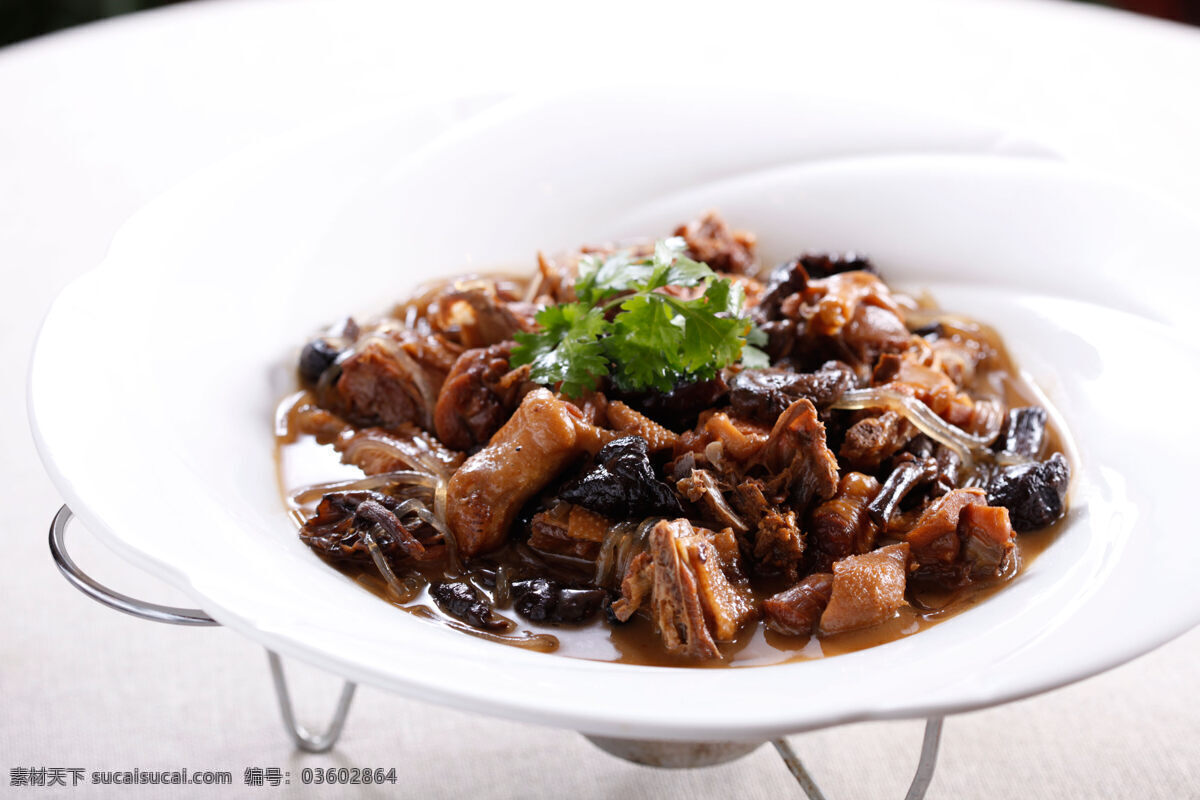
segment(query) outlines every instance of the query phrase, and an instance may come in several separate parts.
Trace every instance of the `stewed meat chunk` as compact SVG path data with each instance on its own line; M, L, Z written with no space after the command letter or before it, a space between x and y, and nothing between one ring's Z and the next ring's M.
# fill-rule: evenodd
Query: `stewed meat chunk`
M927 508L905 537L915 562L922 565L941 563L946 564L954 562L958 557L960 549L960 540L958 534L959 519L963 509L970 505L986 505L987 499L985 493L977 488L956 490L937 500Z
M917 432L916 428L896 412L889 410L875 416L866 417L853 424L846 433L839 455L842 460L855 469L870 472L878 470L882 463L903 448Z
M868 511L868 506L880 492L880 484L874 477L850 471L840 481L836 495L820 505L812 512L809 526L810 538L814 551L813 567L819 571L827 571L833 563L850 555L865 553L873 548L879 527Z
M795 511L771 509L767 511L759 521L754 537L753 553L756 573L769 575L778 574L794 581L798 576L800 566L806 551L807 537L798 527Z
M481 450L472 456L453 474L447 490L447 521L461 553L468 556L492 550L503 543L522 505L555 478L573 461L583 455L598 452L608 434L582 421L579 409L543 389L537 389L527 395L515 413Z
M763 603L764 614L767 626L779 633L792 636L809 636L817 631L818 624L832 594L834 577L832 573L820 572L811 574L792 587L769 597Z
M487 442L516 408L521 390L526 384L529 371L527 367L514 370L509 369L509 358L514 342L503 343L465 351L455 362L439 391L434 414L435 431L442 442L453 449L466 450Z
M699 659L711 659L721 657L715 642L732 640L741 625L757 613L746 586L735 583L726 575L725 562L711 532L694 528L686 519L658 522L649 533L648 550L633 561L622 583L622 598L612 605L618 619L627 620L648 598L650 615L667 651Z
M788 498L796 510L806 510L813 501L828 499L837 492L839 463L826 444L825 430L811 401L802 398L791 404L780 416L755 460L772 476L766 482L767 492Z
M847 632L877 625L891 618L905 601L905 592L909 547L906 542L885 547L866 554L850 556L833 564L832 589L828 603L820 618L819 631L824 635Z
M756 240L753 234L743 231L734 231L716 212L709 212L703 218L683 224L675 231L675 235L683 237L693 258L707 264L716 271L741 275L751 273L756 269L755 248Z
M959 516L958 534L962 544L962 556L967 568L967 574L970 579L975 580L998 577L1009 559L1015 546L1015 534L1010 523L1008 510L1003 507L984 506L973 504L963 508Z

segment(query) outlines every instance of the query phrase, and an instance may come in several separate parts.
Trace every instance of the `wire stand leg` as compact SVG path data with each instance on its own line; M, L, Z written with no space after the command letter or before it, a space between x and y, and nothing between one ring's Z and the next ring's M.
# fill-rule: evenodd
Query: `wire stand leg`
M904 800L923 800L930 785L935 771L943 721L943 717L932 717L927 720L918 765L913 779ZM771 742L806 795L811 800L825 800L824 796L787 740L782 737Z
M904 800L923 800L932 780L937 763L943 721L943 717L932 717L927 720L922 743L922 747L917 768L912 782Z
M285 729L298 749L310 753L324 753L332 749L342 733L355 692L356 684L349 681L345 682L333 716L326 731L319 734L310 733L306 728L298 724L296 720L280 657L273 651L267 650L268 661Z
M772 741L773 745L779 753L786 765L810 800L825 800L824 796L811 777L798 756L784 737Z

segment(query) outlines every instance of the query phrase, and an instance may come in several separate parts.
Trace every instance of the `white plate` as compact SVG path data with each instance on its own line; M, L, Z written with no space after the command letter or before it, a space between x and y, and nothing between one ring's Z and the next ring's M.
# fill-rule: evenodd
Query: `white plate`
M31 415L41 456L74 512L119 552L189 593L213 618L271 647L357 680L459 707L613 736L686 739L755 739L853 720L953 712L1010 700L1080 679L1143 653L1200 622L1187 472L1200 440L1194 415L1177 412L1200 367L1196 348L1163 324L1197 294L1193 266L1200 231L1193 221L1159 202L1038 155L1045 148L971 125L795 97L597 94L512 101L478 116L410 158L400 157L384 124L365 137L353 127L296 137L190 181L139 214L119 235L105 263L64 290L45 321L29 374ZM287 360L307 334L346 311L380 311L420 279L467 267L529 265L536 249L660 231L712 204L760 236L765 257L778 260L802 249L866 249L893 282L932 289L946 306L991 321L1065 416L1080 456L1068 525L1059 539L1010 586L978 607L907 639L827 660L748 669L688 670L626 666L531 653L483 642L397 612L324 565L299 542L276 493L271 436L272 406L291 386ZM397 135L412 128L411 114L391 120Z

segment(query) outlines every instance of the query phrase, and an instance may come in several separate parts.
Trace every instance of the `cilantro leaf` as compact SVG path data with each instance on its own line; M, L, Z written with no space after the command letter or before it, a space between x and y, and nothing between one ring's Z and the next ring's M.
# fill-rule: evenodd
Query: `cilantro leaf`
M622 389L634 391L647 388L670 391L678 380L678 370L670 355L681 351L685 343L685 324L676 316L663 295L655 293L638 293L625 301L620 305L621 311L614 319L614 335L605 341L606 354L615 367L614 379Z
M631 392L652 389L667 392L681 382L712 378L721 368L741 361L744 366L766 366L770 360L753 344L765 344L766 336L742 316L745 297L741 285L717 276L709 266L685 256L686 242L678 236L656 242L652 255L636 259L626 250L602 258L594 255L582 256L574 288L578 302L544 308L536 317L540 332L516 334L518 345L512 352L511 365L531 364L531 380L548 385L558 385L561 392L576 397L609 374L618 387ZM702 287L701 294L685 293L691 300L663 290L667 287Z
M594 387L599 379L608 373L608 362L603 355L604 347L598 338L607 332L608 324L601 309L587 306L580 303L572 303L546 307L537 314L536 320L543 330L536 333L519 332L515 334L517 345L512 352L510 362L513 366L531 364L530 380L546 385L560 384L560 390L570 396L577 396Z
M729 281L722 280L712 283L701 297L688 301L671 298L670 302L685 324L685 338L683 347L676 355L676 363L680 372L711 377L717 369L737 361L743 348L748 321L736 316L717 316L730 307Z

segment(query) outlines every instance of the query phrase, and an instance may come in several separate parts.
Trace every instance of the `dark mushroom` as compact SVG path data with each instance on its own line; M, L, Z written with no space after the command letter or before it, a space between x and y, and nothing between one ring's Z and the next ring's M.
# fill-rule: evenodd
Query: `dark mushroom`
M1065 510L1065 499L1070 477L1070 467L1062 453L1055 453L1046 461L1015 465L1002 468L994 474L987 488L987 501L989 505L1006 507L1009 511L1013 529L1019 532L1033 531L1045 527L1062 516Z
M934 479L938 474L938 462L932 458L917 459L913 458L905 458L899 462L885 481L880 491L867 506L867 510L873 520L880 526L886 526L902 500L917 485Z
M580 623L594 616L608 598L608 593L601 588L579 589L566 587L555 581L544 578L536 578L512 583L512 594L515 600L514 607L519 614L534 622L557 623Z
M772 425L787 407L800 398L808 398L818 410L823 410L840 399L843 393L855 387L855 375L849 366L837 361L828 361L816 372L806 373L765 369L747 369L740 372L730 380L730 400L735 411L741 416Z
M316 384L326 369L333 365L343 350L338 346L326 338L317 338L307 343L301 351L298 366L301 379L305 385L312 386Z
M426 548L400 520L395 512L400 505L395 498L378 492L361 490L327 493L319 503L315 515L304 524L299 533L300 537L310 548L330 559L369 562L371 555L363 533L369 531L384 555L389 559L420 558L426 554Z
M465 582L437 582L431 584L429 591L435 602L443 612L479 629L491 631L503 631L511 628L511 623L497 616L488 602L482 598L474 587Z
M561 499L615 519L639 519L649 516L681 516L683 509L674 491L657 478L649 460L647 441L639 436L627 436L612 440L598 451L594 467L560 494Z
M1001 438L1003 451L1029 459L1035 459L1040 455L1045 438L1048 414L1045 409L1038 406L1011 409L1008 413Z

